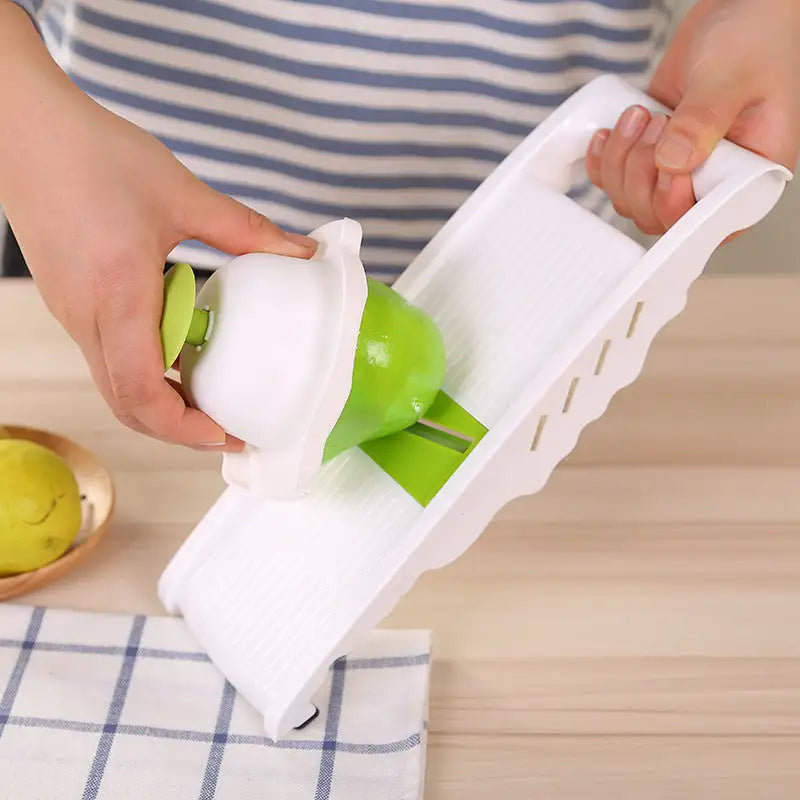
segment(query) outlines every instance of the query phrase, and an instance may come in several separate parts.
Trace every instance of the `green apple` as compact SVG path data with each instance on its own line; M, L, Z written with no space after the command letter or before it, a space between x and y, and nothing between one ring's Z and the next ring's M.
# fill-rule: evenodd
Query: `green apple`
M435 399L444 381L446 361L443 341L439 330L431 318L388 286L368 277L368 295L361 322L354 364L351 392L336 425L328 437L324 454L324 462L359 444L395 433L412 425L424 415Z

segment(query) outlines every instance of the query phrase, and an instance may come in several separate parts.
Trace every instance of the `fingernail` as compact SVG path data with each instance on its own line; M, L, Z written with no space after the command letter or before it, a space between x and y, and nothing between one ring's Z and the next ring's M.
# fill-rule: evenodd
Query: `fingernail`
M607 129L596 131L590 142L590 150L592 154L599 157L603 154L608 137L611 133Z
M659 172L657 180L657 191L664 194L669 192L673 183L673 177L671 174L663 172Z
M224 430L220 429L219 433L218 438L213 441L199 443L200 446L213 447L220 447L225 446L228 440L228 436Z
M647 126L641 138L641 142L649 145L653 145L657 142L661 135L667 122L667 118L661 114L657 116L653 117Z
M627 138L635 138L641 133L646 124L648 117L648 113L642 106L633 106L626 110L620 119L619 124L620 133Z
M238 449L242 449L244 446L244 442L237 438L226 434L224 441L221 441L201 443L197 446L203 447L218 448L226 447Z
M686 135L679 133L673 133L661 142L656 149L656 159L659 166L663 168L677 170L686 168L692 156L694 149L693 143Z
M306 250L313 252L316 252L318 244L315 240L307 236L285 232L285 238L289 241L300 246Z

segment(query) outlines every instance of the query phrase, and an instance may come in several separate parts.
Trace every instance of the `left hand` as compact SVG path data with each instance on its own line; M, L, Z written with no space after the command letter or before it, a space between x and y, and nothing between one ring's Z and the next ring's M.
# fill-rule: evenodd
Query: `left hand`
M723 137L794 170L800 147L800 0L699 0L680 26L652 80L647 93L675 112L668 117L651 114L639 105L626 110L613 130L598 130L590 144L585 163L591 181L609 195L618 214L633 220L645 234L664 234L695 202L690 174L705 161Z

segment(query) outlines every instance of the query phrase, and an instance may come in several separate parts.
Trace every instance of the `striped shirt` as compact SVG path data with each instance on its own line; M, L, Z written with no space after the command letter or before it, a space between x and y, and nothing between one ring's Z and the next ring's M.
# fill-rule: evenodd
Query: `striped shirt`
M76 84L103 105L160 138L187 167L213 187L251 205L288 230L307 233L327 221L349 215L364 227L363 260L371 274L390 279L403 269L484 178L543 118L580 86L600 73L616 73L643 89L661 52L670 17L666 0L244 0L18 0L36 19L53 56ZM212 269L225 257L197 242L180 244L172 256ZM577 187L573 196L590 205L601 201L588 187Z

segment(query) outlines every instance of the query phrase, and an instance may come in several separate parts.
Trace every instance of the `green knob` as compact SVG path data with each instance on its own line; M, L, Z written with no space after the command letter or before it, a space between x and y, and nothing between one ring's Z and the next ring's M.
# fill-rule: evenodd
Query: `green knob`
M164 297L160 331L165 370L170 368L175 362L185 344L199 346L203 344L209 325L210 315L208 311L195 308L196 292L195 277L191 266L185 263L176 263L166 273L164 281Z

